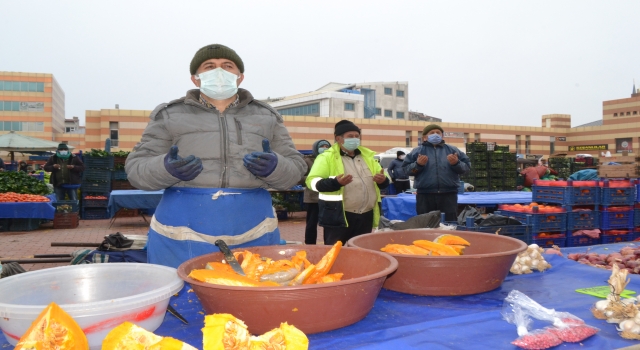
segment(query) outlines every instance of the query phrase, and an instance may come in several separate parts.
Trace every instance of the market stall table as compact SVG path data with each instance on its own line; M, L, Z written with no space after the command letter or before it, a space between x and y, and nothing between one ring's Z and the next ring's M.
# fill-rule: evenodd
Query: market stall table
M458 194L458 205L495 206L499 204L505 204L530 203L532 200L532 193L519 191L505 191L501 192L467 192L463 194ZM416 198L415 194L402 193L396 196L387 196L382 199L382 210L385 217L391 220L405 220L417 215L416 208Z
M574 289L605 285L611 272L580 264L555 255L544 256L553 266L549 271L524 275L509 275L501 287L493 291L476 295L453 297L423 297L382 290L378 297L372 310L361 322L333 331L308 335L311 349L406 349L410 348L431 349L517 349L509 343L517 338L516 327L503 320L500 314L504 299L511 290L516 289L526 294L546 307L572 313L601 330L598 334L580 343L565 343L557 349L613 349L637 344L637 341L625 340L618 335L614 325L594 318L589 309L599 298L578 293ZM199 301L188 284L169 302L190 323L186 325L168 313L163 323L155 333L176 338L202 349L202 332L204 312ZM640 292L640 276L632 275L628 289ZM10 347L4 338L0 336L0 348ZM547 323L535 322L534 328L545 327ZM317 315L321 317L332 317L332 315Z
M16 202L8 203L4 202L0 204L0 218L7 219L13 218L18 219L47 219L52 220L54 219L55 209L50 202L28 202L14 203ZM55 199L55 195L48 195L47 197L53 202Z
M115 190L110 193L107 209L110 218L112 218L110 225L112 225L116 218L116 214L119 210L124 208L131 209L155 209L159 204L165 190L152 191L136 190Z

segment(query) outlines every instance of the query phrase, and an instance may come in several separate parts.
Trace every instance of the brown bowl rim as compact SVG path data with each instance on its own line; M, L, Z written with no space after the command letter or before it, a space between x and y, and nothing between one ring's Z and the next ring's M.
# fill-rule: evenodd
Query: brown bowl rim
M390 255L397 258L406 258L429 259L440 259L438 258L447 259L477 259L489 257L496 257L500 256L518 254L528 248L528 244L518 239L507 236L499 235L495 235L500 237L499 239L507 239L515 241L520 244L520 248L501 252L452 256L431 256L413 255L382 252L382 253ZM352 241L353 241L366 235L361 235L352 238L347 241L347 247L364 249L374 251L370 249L365 248L354 245ZM393 233L399 233L403 231L410 231L408 230L398 230L394 231L388 231L371 233L367 235L381 235ZM461 231L466 233L479 236L482 235L493 235L495 234L467 231ZM433 231L426 229L411 229L411 231L421 230L420 231L428 232Z
M322 288L331 288L336 286L353 284L371 281L380 278L385 278L389 275L397 270L398 266L398 261L392 256L386 253L357 247L351 247L343 246L341 249L366 251L368 253L372 252L383 257L389 261L390 265L381 271L376 273L360 277L353 278L336 282L317 284L313 284L294 286L251 287L245 286L227 286L201 282L191 278L184 272L184 267L193 260L202 258L203 256L217 254L220 252L215 252L201 255L188 260L182 263L177 270L179 277L184 281L192 285L226 290L259 291L285 291L300 290ZM250 247L231 249L232 252L237 251L251 250L252 248L273 247L278 246L257 246ZM299 247L307 247L307 245L288 245L284 248L289 249Z

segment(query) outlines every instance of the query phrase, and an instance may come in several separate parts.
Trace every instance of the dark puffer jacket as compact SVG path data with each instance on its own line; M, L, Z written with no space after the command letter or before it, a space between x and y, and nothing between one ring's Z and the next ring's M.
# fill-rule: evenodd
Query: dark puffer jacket
M410 176L414 176L414 185L418 193L450 193L458 191L459 183L459 176L468 172L471 168L471 164L467 155L454 146L448 145L444 141L436 146L428 142L424 142L421 146L414 149L407 155L403 163L403 167L406 173ZM452 165L448 162L447 155L458 153L459 163ZM428 161L423 167L416 162L419 154L428 156Z
M86 169L81 159L72 153L68 159L60 159L55 155L51 156L48 161L44 166L44 170L51 173L50 182L54 187L58 187L64 183L71 184L81 184L81 174ZM71 169L69 169L69 179L63 182L62 174L63 170L54 168L54 164L61 164L60 162L65 165L71 165L75 166Z

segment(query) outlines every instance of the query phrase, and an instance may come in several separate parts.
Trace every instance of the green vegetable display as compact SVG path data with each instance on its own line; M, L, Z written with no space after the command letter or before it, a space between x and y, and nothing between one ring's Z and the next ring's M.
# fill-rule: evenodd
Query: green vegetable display
M85 155L92 157L108 157L112 155L110 153L103 150L97 149L91 149L91 151L85 153Z
M123 151L118 151L116 152L112 152L111 154L115 157L122 157L126 158L130 153L131 152Z
M23 172L9 171L0 172L0 193L11 192L22 194L28 194L45 195L50 193L49 189L45 183Z

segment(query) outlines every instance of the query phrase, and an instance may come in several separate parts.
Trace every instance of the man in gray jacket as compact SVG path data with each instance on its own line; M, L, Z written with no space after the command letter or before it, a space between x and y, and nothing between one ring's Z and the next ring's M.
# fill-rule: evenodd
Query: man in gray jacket
M191 81L200 89L189 90L185 97L157 106L150 116L150 121L137 145L127 159L125 168L130 182L137 188L145 190L165 190L162 201L157 209L150 228L148 248L149 262L175 267L188 258L217 250L214 244L217 239L224 238L227 243L236 247L279 244L279 231L267 188L288 189L297 184L308 168L296 149L280 115L269 105L257 100L246 90L237 87L244 79L244 63L235 51L223 45L213 44L204 47L197 51L190 64Z

